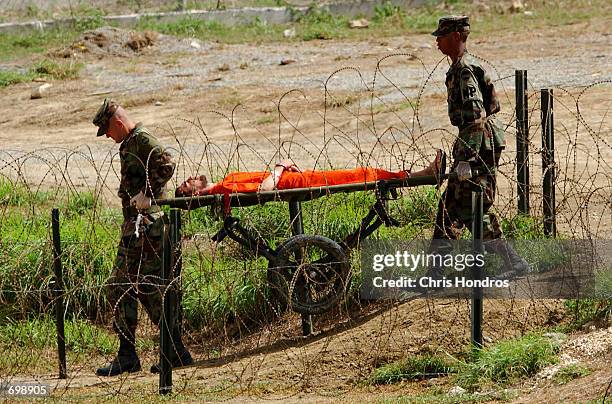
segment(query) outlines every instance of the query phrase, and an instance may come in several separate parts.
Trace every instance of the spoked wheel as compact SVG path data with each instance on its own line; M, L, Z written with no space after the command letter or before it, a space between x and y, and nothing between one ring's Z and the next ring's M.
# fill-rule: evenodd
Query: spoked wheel
M331 309L345 293L350 274L347 255L339 244L328 238L316 235L297 235L287 240L280 245L277 250L278 257L276 262L271 262L268 271L268 281L271 288L282 309L289 307L296 312L303 314L321 314Z

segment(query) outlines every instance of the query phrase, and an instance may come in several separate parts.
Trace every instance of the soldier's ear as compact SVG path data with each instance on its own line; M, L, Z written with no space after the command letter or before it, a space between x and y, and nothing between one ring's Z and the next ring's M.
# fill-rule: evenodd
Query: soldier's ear
M121 132L129 133L129 129L128 131L127 128L124 122L120 118L115 115L111 119L117 120L116 121L116 125L123 131Z

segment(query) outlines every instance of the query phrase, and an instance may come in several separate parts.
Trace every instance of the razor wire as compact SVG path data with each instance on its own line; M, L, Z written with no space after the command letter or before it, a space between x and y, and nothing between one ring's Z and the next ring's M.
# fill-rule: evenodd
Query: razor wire
M378 364L413 353L460 352L469 342L469 302L464 299L417 299L406 302L361 302L356 281L348 286L347 297L336 309L315 318L316 334L307 341L300 337L297 314L275 309L266 279L267 264L263 258L230 241L215 244L209 240L221 224L215 212L204 208L183 212L183 272L176 282L182 286L185 341L196 358L196 365L179 372L174 391L190 394L197 390L229 399L239 395L266 396L265 384L270 384L275 397L286 398L307 390L326 396L331 388L349 391ZM54 333L50 318L54 305L50 220L51 206L60 208L69 357L67 382L55 382L54 395L70 398L152 391L157 376L144 377L144 382L133 384L128 375L110 380L95 378L93 366L111 360L117 347L110 326L112 311L106 300L104 288L113 264L122 216L115 192L121 176L117 149L75 148L48 147L31 150L0 150L0 272L0 300L4 317L0 342L8 353L0 361L0 377L4 380L32 379L49 380L55 366ZM301 168L322 170L363 166L400 170L424 168L440 147L449 153L455 137L454 129L431 115L433 106L445 103L431 91L432 77L442 64L428 67L414 55L398 54L381 58L371 79L354 66L335 71L323 82L318 97L296 88L279 97L275 113L275 133L247 133L254 111L241 104L229 111L204 111L195 119L180 120L180 134L172 124L160 125L153 130L171 151L178 166L167 188L171 191L191 175L202 174L216 181L232 171L270 170L279 159L292 158ZM610 81L571 88L554 88L557 215L559 232L569 239L609 238L612 219L612 139L609 104L588 105L590 95L609 90ZM521 334L545 325L556 324L566 315L559 300L486 300L484 320L485 342ZM339 240L357 225L373 196L365 192L316 199L303 204L305 230ZM498 171L498 191L494 209L507 223L508 236L512 237L517 204L513 92L502 85L507 77L498 73L503 111L498 116L506 129L506 146ZM376 232L372 237L430 238L437 194L435 190L405 189L390 208L403 225L397 233ZM291 235L288 212L284 202L234 209L244 226L277 247ZM532 226L537 233L542 217L541 134L538 89L529 89L529 159ZM418 60L424 70L417 89L404 87L385 66L393 60ZM140 319L137 347L145 364L156 362L156 330L142 314ZM335 90L334 81L346 75L356 76L359 89ZM332 371L339 377L323 386L316 384ZM351 257L354 279L358 279L357 253ZM416 219L422 220L413 232L403 233Z

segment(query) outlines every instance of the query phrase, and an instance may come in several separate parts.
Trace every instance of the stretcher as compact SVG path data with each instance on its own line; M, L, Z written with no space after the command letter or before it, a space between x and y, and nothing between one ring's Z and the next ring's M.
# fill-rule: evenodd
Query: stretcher
M398 198L397 188L430 185L440 186L443 181L456 174L446 174L446 157L443 153L438 173L436 175L319 187L268 191L253 193L241 193L182 197L155 200L156 204L186 210L190 210L207 206L223 207L224 217L222 228L211 238L216 242L222 242L227 236L259 256L265 257L268 261L267 279L275 304L305 315L321 314L333 308L343 297L351 280L351 269L349 263L350 251L382 225L391 226L399 226L398 222L388 214L388 201ZM300 202L307 201L337 193L349 193L359 191L375 191L376 201L354 231L343 240L336 241L321 235L303 235L302 217ZM260 236L251 232L241 225L239 218L231 215L231 207L242 207L265 204L273 201L288 202L293 236L282 242L277 248L273 248Z

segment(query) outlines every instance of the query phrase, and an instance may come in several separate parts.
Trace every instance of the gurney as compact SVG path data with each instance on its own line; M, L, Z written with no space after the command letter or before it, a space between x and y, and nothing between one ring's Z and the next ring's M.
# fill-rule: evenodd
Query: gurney
M211 239L221 243L227 236L257 255L265 257L268 261L267 280L275 302L282 309L289 308L304 315L321 314L333 308L344 295L351 280L351 271L349 263L350 250L356 247L382 225L391 226L400 224L388 214L388 201L398 199L398 188L431 185L439 186L455 173L446 174L446 156L442 154L439 170L436 175L328 186L256 192L181 197L155 200L156 204L184 210L189 210L209 206L221 208L225 214L222 227ZM302 216L300 203L337 193L348 193L360 191L375 191L376 201L354 231L343 240L336 241L321 235L303 235ZM231 215L231 207L244 207L274 202L288 202L293 235L274 249L260 236L251 232L242 226L239 219Z

